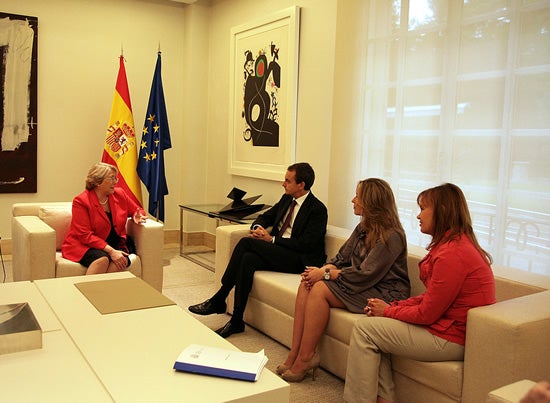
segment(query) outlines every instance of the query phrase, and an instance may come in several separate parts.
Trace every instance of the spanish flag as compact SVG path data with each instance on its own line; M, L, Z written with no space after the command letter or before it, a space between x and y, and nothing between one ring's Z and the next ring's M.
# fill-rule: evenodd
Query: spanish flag
M137 203L142 206L141 184L136 170L137 162L137 151L135 131L130 97L123 57L121 54L119 69L108 127L106 135L102 161L116 166L119 171L118 180L119 178L118 186L123 188L129 196Z

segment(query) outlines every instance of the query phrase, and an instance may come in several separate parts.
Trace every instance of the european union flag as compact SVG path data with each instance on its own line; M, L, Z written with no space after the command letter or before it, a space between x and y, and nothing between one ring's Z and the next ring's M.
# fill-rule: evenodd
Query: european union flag
M164 157L164 150L171 148L171 142L162 83L161 72L161 52L159 51L152 84L146 116L142 134L137 170L139 176L141 180L145 185L149 193L148 212L159 220L164 221L164 196L168 194L168 191L165 174Z

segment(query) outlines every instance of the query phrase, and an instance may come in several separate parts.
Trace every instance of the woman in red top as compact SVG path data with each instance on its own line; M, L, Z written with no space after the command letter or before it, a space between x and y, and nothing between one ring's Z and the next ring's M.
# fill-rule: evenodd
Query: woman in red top
M142 208L129 198L123 189L115 187L118 181L118 171L115 166L105 163L97 163L89 170L86 180L86 189L73 199L71 226L62 245L62 254L65 258L79 263L88 268L86 274L94 274L119 271L124 270L130 263L128 256L129 250L127 245L126 224L128 217L132 216L136 223L146 222L146 215Z
M467 313L470 308L496 303L493 272L490 267L492 260L489 254L481 248L475 236L466 200L460 188L448 183L421 192L416 200L421 210L418 216L421 232L431 235L432 240L428 247L429 252L419 264L420 278L426 287L426 291L420 295L388 304L378 299L370 299L365 311L368 317L359 319L356 323L351 338L344 395L345 401L390 402L395 400L391 367L390 353L422 361L440 361L463 360Z

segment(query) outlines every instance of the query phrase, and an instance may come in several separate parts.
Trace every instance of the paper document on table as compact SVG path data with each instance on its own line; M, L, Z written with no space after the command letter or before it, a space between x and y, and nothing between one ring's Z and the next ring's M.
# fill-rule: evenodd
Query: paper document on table
M250 381L256 381L268 360L264 353L264 350L254 353L236 351L201 345L191 344L180 353L173 367L175 370Z

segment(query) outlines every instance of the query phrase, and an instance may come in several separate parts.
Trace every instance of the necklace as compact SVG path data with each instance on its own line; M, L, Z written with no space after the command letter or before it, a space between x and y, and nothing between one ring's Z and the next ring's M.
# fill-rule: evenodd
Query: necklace
M104 202L99 201L101 202L99 203L103 205L107 204L108 200L108 197L107 197Z

